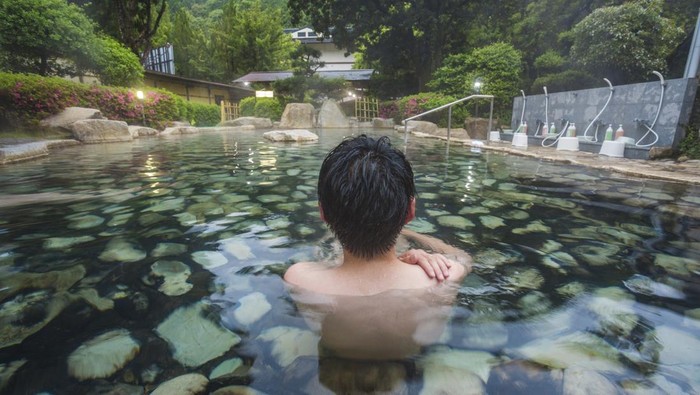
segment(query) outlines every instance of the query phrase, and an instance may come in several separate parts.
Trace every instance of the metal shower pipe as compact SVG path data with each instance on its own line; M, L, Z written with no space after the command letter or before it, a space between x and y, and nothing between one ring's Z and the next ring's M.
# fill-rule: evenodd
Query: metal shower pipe
M589 139L587 134L590 128L598 119L607 107L613 95L614 89L612 84L606 77L602 79L608 84L610 92L607 100L603 107L600 111L589 124L585 130L583 136L584 140L589 141L597 142L597 128L596 133L593 137L593 139Z

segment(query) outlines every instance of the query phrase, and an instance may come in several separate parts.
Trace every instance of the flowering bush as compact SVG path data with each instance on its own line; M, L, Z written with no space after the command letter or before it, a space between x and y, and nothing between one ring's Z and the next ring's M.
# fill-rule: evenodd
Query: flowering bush
M142 124L144 119L147 125L159 129L164 128L169 121L180 120L193 122L200 126L215 125L219 120L219 110L217 106L187 102L167 91L156 89L145 91L143 101L137 98L134 90L125 88L98 86L78 83L55 77L42 77L35 75L0 73L0 112L10 114L28 126L36 125L39 121L68 107L75 106L87 107L99 109L105 117L114 120L120 120L132 124Z
M420 94L404 97L394 102L389 102L383 103L380 107L380 116L389 115L393 115L394 121L400 125L402 120L449 103L456 100L454 97L437 93L420 93ZM452 127L461 127L469 114L464 104L457 104L452 109ZM442 127L447 127L449 114L447 109L435 113L424 116L418 119L435 123Z

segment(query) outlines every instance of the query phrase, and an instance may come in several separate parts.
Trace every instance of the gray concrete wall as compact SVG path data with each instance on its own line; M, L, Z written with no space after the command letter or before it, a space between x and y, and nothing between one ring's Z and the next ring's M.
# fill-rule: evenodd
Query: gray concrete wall
M645 120L651 125L657 110L661 92L661 83L656 80L651 82L618 86L614 86L614 92L609 104L599 119L606 125L600 127L598 134L599 142L603 139L607 124L613 124L614 131L622 123L625 135L634 138L637 142L648 130L637 123L635 119ZM659 134L659 140L654 147L677 147L684 135L684 127L689 119L698 83L696 79L674 79L667 82L660 114L654 130ZM555 122L558 131L562 130L562 120L575 122L578 136L582 136L587 127L604 106L610 91L605 82L601 80L601 88L552 93L549 94L549 122ZM528 134L533 135L538 120L545 121L545 96L541 94L527 97L524 120L528 123ZM515 130L520 122L523 100L522 96L514 98L511 127ZM654 137L649 134L642 143L651 143ZM595 130L595 124L589 130L590 137Z

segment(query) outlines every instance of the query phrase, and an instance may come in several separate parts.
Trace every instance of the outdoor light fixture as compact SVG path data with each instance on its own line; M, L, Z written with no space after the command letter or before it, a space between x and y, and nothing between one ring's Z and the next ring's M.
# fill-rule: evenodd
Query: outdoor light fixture
M137 90L136 92L136 96L139 100L143 100L144 98L144 92L140 90Z
M480 90L482 86L482 83L480 79L478 78L477 78L474 83L473 88L474 86L474 90L477 94L480 93Z

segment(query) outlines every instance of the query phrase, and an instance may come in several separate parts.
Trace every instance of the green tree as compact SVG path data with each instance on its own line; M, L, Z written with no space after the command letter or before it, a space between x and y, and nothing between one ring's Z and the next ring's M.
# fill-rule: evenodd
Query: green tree
M652 70L664 72L667 68L666 59L676 47L683 35L682 29L674 26L673 21L662 16L663 1L658 0L640 0L617 6L599 8L585 18L572 29L573 45L571 49L571 61L592 74L611 78L615 84L636 82L647 79Z
M478 48L467 54L460 54L448 56L441 67L436 71L428 86L441 93L460 98L474 93L474 83L478 78L483 85L479 93L494 95L494 110L499 116L504 118L508 117L513 96L516 96L521 85L522 59L520 52L511 45L504 43L496 43L482 48Z
M93 36L93 24L76 5L68 4L63 0L0 0L0 51L4 52L5 64L3 68L14 71L36 73L42 75L65 75L75 71L73 65L58 60L76 60L88 58Z
M99 77L101 82L106 85L123 86L131 86L136 84L142 80L143 76L143 69L138 58L131 51L109 36L103 35L94 38L93 55L92 64L89 68L96 72Z
M292 66L295 74L310 77L320 68L325 67L325 62L320 61L321 53L319 50L303 44L298 46L291 55L292 59Z
M289 0L288 4L294 20L305 17L311 20L315 29L327 35L332 34L335 45L355 53L359 48L363 48L363 60L374 65L380 79L387 81L383 89L400 90L402 86L408 85L406 91L413 92L422 90L429 80L432 73L441 63L445 55L464 49L466 31L470 25L464 21L472 21L480 2L468 2L457 0L430 1L422 0L408 2L401 0L371 1L359 0ZM405 93L393 91L385 94Z
M251 71L265 71L288 68L290 64L290 56L294 48L294 44L290 36L283 32L282 15L279 9L265 9L259 1L254 1L245 8L238 6L235 1L231 0L224 7L222 16L213 32L214 36L215 56L226 66L224 78L230 79L247 73Z

